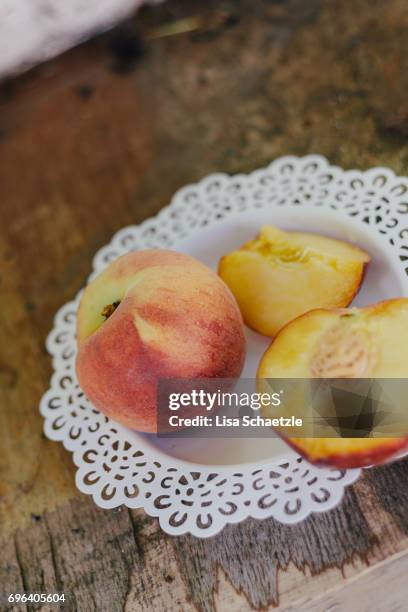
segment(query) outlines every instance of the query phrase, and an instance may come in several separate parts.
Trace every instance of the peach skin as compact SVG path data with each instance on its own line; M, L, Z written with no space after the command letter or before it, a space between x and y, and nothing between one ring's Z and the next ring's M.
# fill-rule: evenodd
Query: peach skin
M156 403L157 383L160 378L184 378L239 377L245 357L245 342L242 318L235 300L227 286L208 268L190 256L169 250L147 250L127 254L118 259L88 285L81 299L77 319L78 352L76 366L79 383L91 402L107 416L129 427L144 432L156 432Z

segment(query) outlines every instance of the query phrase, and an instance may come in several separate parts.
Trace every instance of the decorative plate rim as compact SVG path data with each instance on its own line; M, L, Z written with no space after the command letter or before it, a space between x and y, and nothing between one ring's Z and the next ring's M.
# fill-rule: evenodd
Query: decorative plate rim
M154 451L146 446L142 452L126 440L129 431L106 418L93 408L80 390L75 377L75 313L82 289L74 299L60 308L54 318L54 326L45 344L54 361L50 386L39 403L46 437L62 442L65 448L73 453L73 461L77 467L76 482L78 489L92 496L99 507L112 508L124 504L132 508L142 506L149 515L157 517L163 530L174 535L188 532L200 537L212 536L229 523L236 523L248 517L263 518L271 516L283 523L297 523L313 512L322 512L332 508L340 501L345 487L357 480L362 470L339 470L312 466L290 449L278 460L223 466L207 466L168 457L168 464L154 456ZM396 176L389 168L377 167L365 171L345 170L332 165L321 155L308 155L304 157L286 156L276 159L267 167L245 174L214 173L180 189L165 208L139 225L128 226L116 232L109 243L96 252L89 281L120 254L139 248L168 248L205 225L215 223L229 214L269 206L305 206L309 209L331 210L374 226L383 243L398 251L402 285L408 296L408 240L408 227L401 227L400 222L408 212L408 178ZM120 479L119 468L135 470L133 476ZM114 466L113 458L121 453L120 464ZM129 460L130 451L135 451L135 459ZM212 502L205 506L204 495ZM95 482L88 476L95 473Z

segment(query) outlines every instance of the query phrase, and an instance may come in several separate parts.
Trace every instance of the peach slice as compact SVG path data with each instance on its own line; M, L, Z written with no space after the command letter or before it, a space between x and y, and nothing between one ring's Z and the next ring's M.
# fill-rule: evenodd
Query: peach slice
M94 405L111 418L131 428L146 432L155 432L157 425L157 385L160 378L193 378L238 377L242 370L245 354L244 326L237 303L228 288L216 274L192 257L169 250L148 250L131 253L120 257L88 285L81 300L77 317L78 352L76 366L78 378L82 388Z
M402 298L382 302L362 309L337 309L331 310L317 309L304 314L284 327L262 357L258 370L258 386L263 389L275 379L346 379L350 378L369 379L406 379L408 375L408 299ZM403 430L400 437L385 437L386 426L382 425L370 431L370 437L343 437L332 428L333 437L297 438L291 429L290 438L282 430L278 431L293 448L313 463L349 468L381 463L399 453L408 446L408 438ZM302 416L306 406L299 401L295 407L298 416ZM395 410L403 411L397 414L404 419L405 406L399 405Z
M218 273L227 284L236 298L246 324L256 331L268 336L274 336L280 328L294 318L314 308L328 308L343 307L349 305L361 285L366 264L370 261L370 256L359 248L350 244L311 233L285 232L271 226L263 226L257 238L245 244L239 250L228 253L220 260Z

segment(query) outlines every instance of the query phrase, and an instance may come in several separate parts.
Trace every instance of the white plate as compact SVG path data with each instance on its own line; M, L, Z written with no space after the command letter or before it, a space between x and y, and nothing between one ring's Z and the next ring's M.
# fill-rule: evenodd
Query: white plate
M75 317L78 295L76 300L64 306L56 316L55 327L47 342L55 370L50 388L41 401L41 411L45 418L45 433L52 439L61 441L73 453L78 469L76 480L79 490L93 495L96 503L104 507L114 507L123 503L132 507L142 506L149 514L159 517L162 528L173 534L189 532L204 538L218 531L227 523L243 520L247 516L262 517L273 516L282 522L293 523L301 520L311 512L331 509L341 498L345 485L358 478L359 470L332 470L313 467L299 457L279 439L161 439L129 430L114 423L96 411L80 392L75 375ZM191 254L215 270L221 256L256 235L261 225L270 223L282 228L316 232L354 242L369 252L373 259L354 304L364 305L384 299L407 295L408 283L404 257L408 257L408 180L394 176L390 170L379 168L362 173L331 167L323 157L309 156L304 158L282 157L267 168L244 176L211 175L199 183L179 190L170 205L155 218L120 231L95 257L93 277L117 257L130 250L144 248L171 248ZM248 352L243 377L254 377L259 360L269 343L267 339L247 329Z

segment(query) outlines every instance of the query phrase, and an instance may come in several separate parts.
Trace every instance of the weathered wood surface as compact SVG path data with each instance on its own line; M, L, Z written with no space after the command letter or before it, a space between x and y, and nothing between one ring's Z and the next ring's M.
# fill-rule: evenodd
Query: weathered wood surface
M404 610L408 593L408 460L370 471L348 491L341 507L291 528L269 520L232 526L208 541L162 535L156 522L139 511L102 511L75 490L72 458L60 445L45 440L37 407L52 370L43 345L56 309L75 294L89 274L92 255L123 225L138 222L162 208L176 189L213 171L246 172L286 153L321 153L344 168L386 165L403 175L408 172L407 35L408 18L405 0L323 2L319 0L260 1L200 3L174 0L165 8L143 10L141 19L106 35L21 78L0 86L0 434L0 526L1 532L0 591L66 591L69 610L243 610L278 606L283 610ZM188 16L200 16L187 24L200 30L165 38L162 26Z

